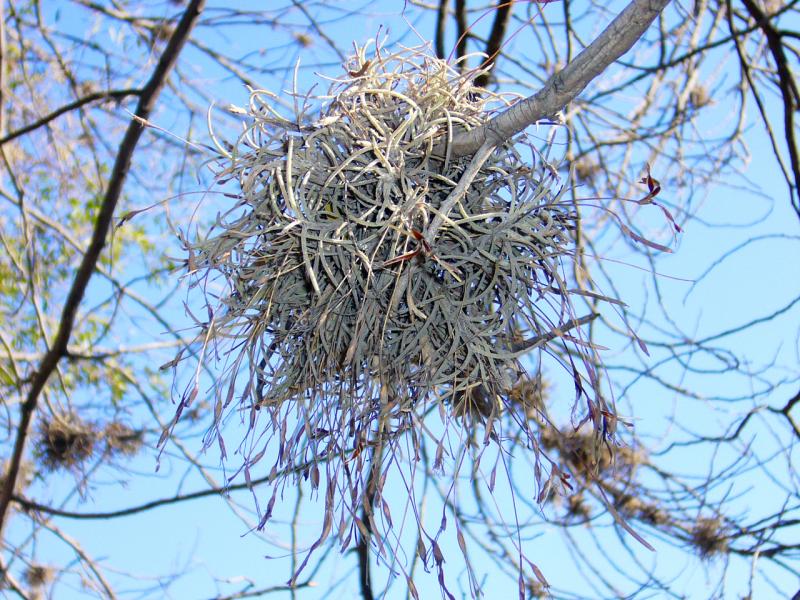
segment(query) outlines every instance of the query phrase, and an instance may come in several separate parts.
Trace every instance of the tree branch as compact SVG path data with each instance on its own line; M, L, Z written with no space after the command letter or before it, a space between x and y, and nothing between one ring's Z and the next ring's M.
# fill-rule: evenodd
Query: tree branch
M469 29L468 27L466 9L466 0L455 0L454 14L457 26L456 59L458 60L464 57L467 51L467 38ZM465 69L465 62L458 62L460 72Z
M174 31L151 77L142 90L136 110L120 145L105 195L96 220L91 240L77 271L64 305L55 339L32 377L30 388L22 406L14 447L4 485L0 493L0 541L13 491L15 487L32 417L38 404L38 400L50 376L66 353L78 309L103 248L112 222L113 214L132 161L133 154L144 128L143 122L148 118L169 75L205 4L205 0L192 0Z
M45 116L0 138L0 146L10 141L28 133L46 124L64 114L97 100L115 99L120 100L128 96L141 94L141 90L135 89L124 89L122 90L116 90L95 92L74 101L59 108Z
M766 14L751 0L742 0L746 8L762 30L765 36L776 67L778 78L778 86L781 92L784 108L784 134L788 150L792 176L786 176L790 194L791 202L796 213L800 217L800 154L795 136L794 113L800 103L800 93L791 71L780 34L770 21L770 17Z
M273 476L268 475L261 478L222 487L213 487L162 498L137 505L111 511L101 512L76 512L42 504L20 495L13 495L12 500L19 505L23 510L39 512L52 516L80 520L100 520L126 517L158 508L189 501L215 496L229 495L233 491L252 490L257 486L273 481ZM284 474L290 472L297 474L303 472L311 466L311 462L305 462L280 472Z
M509 139L537 121L552 117L575 97L596 77L631 48L660 13L671 0L633 0L609 25L605 30L570 63L550 78L539 92L517 103L481 127L455 135L450 147L453 156L466 156L472 154L486 142L495 146Z
M366 493L363 502L362 518L364 529L359 528L360 534L356 549L358 558L359 584L362 600L374 600L375 596L372 589L370 571L370 551L371 537L373 533L373 512L378 483L380 476L380 470L383 452L380 444L373 452L371 458Z
M487 55L483 65L487 70L479 75L475 80L475 84L479 87L486 87L489 83L496 63L496 59L501 49L505 37L506 31L513 7L513 1L499 0L495 10L496 12L492 27L485 51Z
M449 0L439 0L439 5L438 5L435 29L435 46L437 57L443 60L446 58L444 46L446 29L445 24L448 11L448 6Z

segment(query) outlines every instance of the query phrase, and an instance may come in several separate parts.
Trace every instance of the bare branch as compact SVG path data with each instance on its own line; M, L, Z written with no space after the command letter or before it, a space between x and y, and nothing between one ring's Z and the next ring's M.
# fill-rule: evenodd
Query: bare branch
M444 42L445 44L445 34L446 28L445 24L448 12L448 6L449 0L439 0L436 19L435 32L435 48L438 58L442 59L446 58Z
M496 60L503 43L513 7L513 1L499 0L495 10L496 12L492 27L485 51L487 55L484 65L488 65L487 70L480 74L475 80L475 84L480 87L484 87L489 83Z
M568 103L572 100L596 77L631 48L669 2L669 0L633 0L611 23L604 31L569 64L550 78L539 92L509 108L482 127L456 135L450 146L453 156L465 156L473 153L482 145L487 142L494 146L509 139L529 126L543 119L552 118Z
M467 38L469 34L469 29L467 19L466 0L455 0L455 16L457 27L456 56L457 60L463 58L467 52ZM463 62L459 62L459 68L463 69L465 65Z
M800 153L795 136L794 112L800 105L800 92L791 71L789 60L785 52L781 34L770 22L769 16L764 13L752 0L743 0L744 5L763 31L775 64L783 103L784 121L784 133L790 160L792 175L785 174L793 208L800 217Z
M20 128L0 138L0 146L10 141L33 131L47 124L62 115L70 112L94 101L110 99L120 100L126 97L141 94L142 90L136 89L125 89L121 90L101 91L92 93L67 104L38 119L34 122Z

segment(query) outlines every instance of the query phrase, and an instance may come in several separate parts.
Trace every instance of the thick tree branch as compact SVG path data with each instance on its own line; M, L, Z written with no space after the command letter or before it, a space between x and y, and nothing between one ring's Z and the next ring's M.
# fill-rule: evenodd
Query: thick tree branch
M79 306L106 241L117 202L130 167L134 151L141 136L144 126L169 75L205 4L205 0L192 0L175 29L151 77L142 90L135 113L120 145L105 195L96 220L91 240L77 271L64 305L55 339L32 377L30 387L22 407L14 447L4 485L0 493L0 541L12 495L16 482L32 418L45 385L60 360L65 356Z
M469 29L467 21L466 4L466 0L455 0L455 7L454 14L457 26L456 59L458 60L464 57L467 52L467 38ZM465 67L465 62L458 62L459 70L463 71Z
M499 0L495 10L495 17L485 51L487 55L484 66L488 65L488 69L476 78L475 85L480 87L484 87L489 84L492 72L496 63L496 58L499 53L503 43L513 7L513 1Z
M448 11L448 6L449 0L440 0L438 5L435 29L435 48L437 57L443 60L446 58L445 51L445 32L446 30L445 23Z
M660 13L671 0L633 0L609 25L603 32L570 63L550 78L538 93L517 103L481 127L456 135L450 145L452 156L466 156L472 154L485 143L498 145L540 120L552 117L575 97L596 77L631 48Z
M800 153L795 135L794 113L800 103L800 94L792 73L789 60L786 55L780 33L770 22L770 17L766 14L751 0L743 0L743 4L762 30L765 36L776 67L778 78L778 83L784 106L784 131L791 167L792 175L785 174L789 189L791 201L795 211L800 217Z

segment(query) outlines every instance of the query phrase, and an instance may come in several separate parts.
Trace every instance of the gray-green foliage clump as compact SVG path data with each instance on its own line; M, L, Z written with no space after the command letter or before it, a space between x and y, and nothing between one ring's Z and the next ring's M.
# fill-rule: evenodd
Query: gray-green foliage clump
M370 59L361 48L344 78L334 80L322 108L311 117L311 105L300 96L290 118L277 113L273 94L254 90L247 108L232 110L244 118L244 131L234 145L222 145L218 182L236 181L239 191L205 236L184 242L191 281L205 291L209 317L198 337L202 356L225 356L224 376L217 381L214 425L206 442L220 435L220 419L234 399L248 416L253 445L244 465L247 476L273 440L279 450L272 476L304 474L319 486L321 468L327 472L325 536L335 508L341 522L352 522L367 494L381 496L380 459L369 463L409 432L417 451L424 435L420 426L430 409L438 409L445 424L470 428L482 421L488 441L496 417L513 409L513 389L525 376L519 357L564 335L576 320L563 265L573 259L574 212L562 199L556 172L524 133L500 145L481 158L450 156L447 142L458 131L484 125L495 112L515 101L473 86L478 70L462 74L418 48L389 54L377 48ZM181 408L197 394L196 387L187 392ZM520 422L527 419L524 407L517 406ZM519 425L534 444L530 428ZM274 495L261 524L270 516ZM577 356L587 351L576 342ZM370 463L378 469L367 477ZM440 439L437 463L444 449Z

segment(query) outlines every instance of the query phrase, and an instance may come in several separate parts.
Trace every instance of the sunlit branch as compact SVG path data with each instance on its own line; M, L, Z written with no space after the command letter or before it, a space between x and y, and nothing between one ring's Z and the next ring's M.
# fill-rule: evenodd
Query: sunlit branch
M597 76L632 47L669 2L669 0L633 0L590 45L577 55L575 59L549 79L540 91L528 98L517 103L481 127L455 135L450 147L453 156L465 156L473 153L483 144L488 143L494 146L507 140L538 121L555 118L556 113L572 100Z

